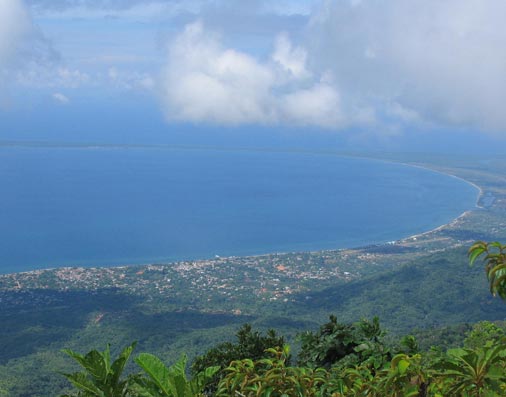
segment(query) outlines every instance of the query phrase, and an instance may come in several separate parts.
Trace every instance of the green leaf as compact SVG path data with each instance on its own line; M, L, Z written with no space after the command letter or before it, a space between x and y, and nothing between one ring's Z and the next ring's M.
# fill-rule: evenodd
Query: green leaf
M406 360L400 360L398 364L398 369L400 374L404 375L405 374L407 369L410 365L410 362Z
M102 354L96 350L92 350L84 356L69 349L62 350L76 361L91 375L95 378L100 380L105 381L108 373L108 367L104 360L104 358Z
M91 381L87 377L84 373L77 372L72 374L63 374L76 388L80 390L90 394L92 396L101 397L105 397L105 394Z
M111 367L112 377L111 382L115 385L117 385L124 370L124 368L130 357L136 345L136 342L134 342L129 346L125 347L118 358L114 362Z
M486 251L485 248L481 247L472 248L469 250L469 254L468 254L470 265L472 266L477 258Z
M155 384L166 396L170 396L170 386L168 381L169 373L168 369L159 358L151 354L147 353L141 353L134 361L147 373L150 378Z

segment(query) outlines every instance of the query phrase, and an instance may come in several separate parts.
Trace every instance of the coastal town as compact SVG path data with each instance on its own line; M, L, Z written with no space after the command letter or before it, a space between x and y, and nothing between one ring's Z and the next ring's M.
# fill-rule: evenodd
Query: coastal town
M485 211L475 210L464 214L447 225L429 232L397 241L353 249L292 253L281 253L242 257L217 257L210 259L177 262L173 263L92 268L78 267L67 267L0 275L0 305L23 305L25 299L37 299L37 294L23 294L22 291L37 291L46 290L57 291L80 290L84 291L113 290L136 296L141 296L148 301L162 301L165 305L203 311L227 311L231 313L240 314L255 307L251 302L261 303L268 301L288 302L293 300L293 296L370 276L378 272L401 265L417 257L463 246L468 246L485 234L496 233L506 229L506 220L502 220ZM503 205L501 200L495 200L495 206ZM483 230L475 226L482 224ZM43 295L43 299L49 299L47 295Z

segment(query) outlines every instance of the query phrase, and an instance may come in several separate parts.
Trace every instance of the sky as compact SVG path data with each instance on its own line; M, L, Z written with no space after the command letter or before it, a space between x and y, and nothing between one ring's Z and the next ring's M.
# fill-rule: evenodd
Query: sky
M504 0L339 0L330 1L276 0L0 0L0 140L18 141L124 143L160 143L270 147L288 147L416 151L502 152L506 147L506 26L503 22L506 6Z

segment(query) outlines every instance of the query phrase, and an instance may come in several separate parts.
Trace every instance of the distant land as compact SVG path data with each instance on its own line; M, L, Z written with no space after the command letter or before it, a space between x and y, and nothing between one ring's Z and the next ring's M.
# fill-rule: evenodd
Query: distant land
M388 243L348 249L301 252L240 257L236 256L136 266L102 267L95 268L69 267L0 275L0 324L0 385L14 395L45 396L48 390L66 391L67 383L55 372L67 368L71 362L59 351L63 348L85 351L112 343L114 352L134 340L139 341L139 351L150 351L169 361L176 359L183 350L193 357L219 342L230 339L241 324L248 322L258 329L273 327L285 334L296 350L296 334L304 329L315 329L332 312L342 321L353 321L378 315L383 325L394 335L484 320L502 320L506 318L506 304L490 296L483 269L478 265L470 269L466 255L467 247L477 239L506 241L506 162L503 158L430 156L411 154L376 154L377 159L386 159L429 168L467 180L480 188L479 208L465 213L443 227Z

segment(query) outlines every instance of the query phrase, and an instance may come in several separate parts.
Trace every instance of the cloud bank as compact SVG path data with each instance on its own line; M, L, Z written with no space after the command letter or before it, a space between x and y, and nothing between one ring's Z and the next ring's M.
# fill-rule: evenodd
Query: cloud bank
M273 49L269 58L227 47L223 43L227 41L210 31L200 22L189 25L171 43L162 83L164 109L169 119L227 124L258 123L282 123L340 129L352 126L374 126L383 130L393 131L415 124L471 127L489 131L506 130L506 112L502 109L506 99L506 26L501 15L506 15L506 3L501 0L415 0L407 2L402 0L380 1L341 0L323 2L312 14L308 24L300 29L305 32L295 45L286 34L281 33L273 40Z
M501 16L506 15L506 3L502 0L366 0L324 0L317 2L301 0L283 0L275 3L264 0L233 1L229 0L24 0L2 0L0 11L0 92L4 81L14 81L25 87L51 87L51 93L73 88L73 96L85 86L95 90L139 89L160 94L163 110L170 121L232 125L251 124L312 126L335 130L350 129L374 130L384 134L420 127L440 126L449 127L459 126L493 132L506 131L506 112L502 111L506 98L506 27ZM43 25L49 20L55 42L65 49L71 64L48 68L42 73L32 65L51 57L50 47L33 23L27 10ZM103 35L111 34L108 49L94 36L78 27L91 25L103 28ZM163 54L156 49L155 43L169 43ZM75 18L83 18L88 22L78 25ZM153 40L151 52L147 43L151 36ZM153 78L160 69L161 79Z
M323 75L316 74L306 69L306 51L300 47L294 47L287 36L282 34L275 40L275 47L270 59L261 60L241 51L224 47L218 35L205 30L201 21L186 26L184 31L172 41L169 47L168 60L162 79L162 93L164 108L168 119L198 122L208 122L232 125L251 123L269 124L282 122L290 124L315 125L323 127L337 126L343 123L339 94L336 89L326 82Z
M310 57L317 68L332 70L338 84L352 97L375 108L378 113L389 113L393 107L402 112L394 115L398 118L404 115L411 117L415 114L433 122L472 126L490 130L502 130L506 128L506 113L502 110L506 99L506 26L502 17L506 12L506 3L500 0L415 0L407 2L402 0L382 1L377 0L363 1L348 1L326 2L312 17L309 36L314 44L310 48Z

